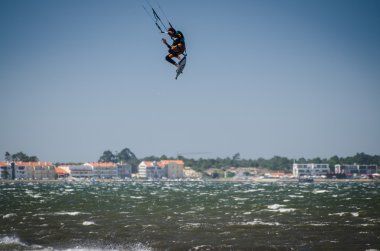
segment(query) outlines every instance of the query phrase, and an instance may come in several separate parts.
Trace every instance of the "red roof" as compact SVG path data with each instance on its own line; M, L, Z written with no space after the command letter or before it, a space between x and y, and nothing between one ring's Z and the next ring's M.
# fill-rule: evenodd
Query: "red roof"
M111 167L116 166L114 163L110 162L100 163L101 162L97 163L88 163L94 167Z
M184 165L184 162L181 160L161 160L160 163L161 164L164 166L169 164L173 164Z
M71 173L63 168L59 167L58 167L56 168L55 169L55 170L58 175L62 175L69 174Z
M184 162L181 160L163 160L156 162L157 166L162 167L163 167L169 164L173 164L184 165ZM148 167L153 166L153 163L155 162L149 161L143 161L144 164Z
M15 165L18 166L53 166L52 162L15 162Z
M143 161L144 164L148 167L153 165L153 162L149 161Z

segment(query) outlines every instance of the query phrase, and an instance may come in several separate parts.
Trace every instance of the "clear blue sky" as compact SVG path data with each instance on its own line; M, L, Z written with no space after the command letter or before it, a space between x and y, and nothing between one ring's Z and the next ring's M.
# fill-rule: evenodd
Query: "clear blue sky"
M187 157L226 157L238 153L244 158L268 158L278 155L290 158L347 156L362 152L380 155L380 2L375 0L318 1L290 0L252 0L184 1L160 0L162 6L176 28L182 31L187 39L188 63L183 75L176 81L174 67L165 62L166 48L161 42L162 36L141 6L146 1L134 0L1 0L0 5L0 111L1 119L0 142L0 160L6 151L13 153L21 151L29 155L36 155L43 161L97 161L104 150L119 151L128 146L138 157L183 154Z

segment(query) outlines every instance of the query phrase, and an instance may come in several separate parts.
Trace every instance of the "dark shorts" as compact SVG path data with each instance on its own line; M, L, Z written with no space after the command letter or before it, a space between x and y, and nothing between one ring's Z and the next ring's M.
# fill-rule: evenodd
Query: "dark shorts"
M178 51L180 52L177 52L171 49L168 50L169 54L171 54L175 57L177 57L183 53L184 52Z

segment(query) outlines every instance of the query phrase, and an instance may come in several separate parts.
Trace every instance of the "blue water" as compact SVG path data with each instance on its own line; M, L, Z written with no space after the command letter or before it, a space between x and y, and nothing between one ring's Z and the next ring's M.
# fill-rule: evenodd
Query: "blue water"
M305 184L295 182L281 183L232 183L210 182L138 182L85 184L77 183L0 183L0 250L303 250L380 250L380 182L352 182L336 183L332 182Z

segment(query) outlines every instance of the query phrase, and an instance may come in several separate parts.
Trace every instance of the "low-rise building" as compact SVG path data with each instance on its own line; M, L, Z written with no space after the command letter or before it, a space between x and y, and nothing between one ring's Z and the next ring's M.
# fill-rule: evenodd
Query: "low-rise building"
M142 161L138 166L138 170L139 178L146 179L148 177L147 174L147 168L152 166L153 164L153 162L149 161Z
M0 179L12 179L12 172L11 168L10 163L6 162L0 162Z
M184 178L183 170L184 166L184 162L181 160L162 160L157 162L155 161L142 161L139 165L138 167L139 177L143 179L160 179L164 177L171 179L175 179Z
M160 162L153 161L152 163L151 161L151 165L146 168L146 178L151 179L160 179L164 177L166 177L165 174L164 170Z
M132 166L128 164L124 163L118 163L117 166L118 174L118 178L124 179L127 178L131 178L132 176Z
M86 166L93 167L94 177L99 178L106 179L110 179L118 177L118 169L116 164L114 163L108 162L110 163L87 163L83 165Z
M91 167L93 171L93 177L95 178L108 179L112 179L119 178L124 179L127 177L131 177L132 169L130 165L125 163L118 163L118 164L110 162L105 162L107 163L85 163L84 166Z
M377 165L367 165L347 164L342 164L344 165L337 164L339 165L335 165L335 173L340 174L352 175L357 174L357 175L366 174L366 175L371 174L377 173L378 168Z
M56 167L56 173L58 178L65 178L70 176L71 175L70 166L66 165L64 165Z
M56 178L55 166L50 162L12 162L5 164L7 165L2 164L1 170L2 174L0 175L4 178L11 179L54 179Z
M70 165L69 168L70 172L70 176L74 178L90 178L94 177L94 170L92 166L88 165Z
M162 167L163 165L165 177L169 178L170 179L180 179L184 178L184 174L183 172L184 166L184 162L181 160L165 160L161 161L161 163Z
M294 163L293 166L293 176L297 177L302 176L324 176L330 173L330 169L329 164L317 164L313 163L305 164L300 164Z
M163 167L161 163L162 162L150 161L143 161L139 164L138 168L139 178L146 179L160 179L165 176Z

